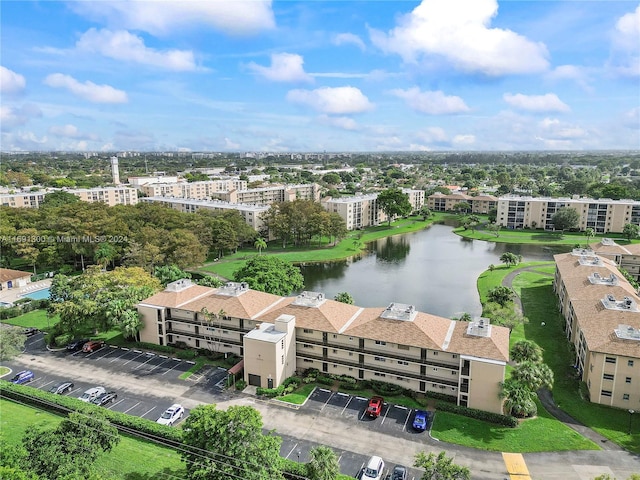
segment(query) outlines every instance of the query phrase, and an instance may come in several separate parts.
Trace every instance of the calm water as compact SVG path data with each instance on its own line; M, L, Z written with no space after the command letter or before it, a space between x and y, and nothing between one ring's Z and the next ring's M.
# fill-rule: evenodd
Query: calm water
M393 302L415 305L418 310L450 318L466 312L476 316L482 312L476 285L477 278L491 264L502 265L499 258L503 252L512 252L523 256L523 261L542 260L551 260L554 254L567 250L555 250L535 245L510 245L463 239L452 233L452 226L434 225L428 229L415 233L388 237L369 244L369 253L360 257L344 261L302 266L305 283L305 290L323 292L327 298L333 298L337 293L345 291L352 295L356 305L367 307L381 307Z
M50 292L49 288L44 288L46 289L37 290L22 296L38 300L45 299L49 298L50 294Z

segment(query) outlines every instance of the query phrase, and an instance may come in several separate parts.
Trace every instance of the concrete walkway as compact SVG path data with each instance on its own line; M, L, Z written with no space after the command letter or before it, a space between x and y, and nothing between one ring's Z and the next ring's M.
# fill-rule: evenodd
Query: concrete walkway
M559 408L555 402L552 393L546 389L540 389L537 393L540 400L546 410L563 423L583 436L591 440L598 445L604 450L620 451L624 449L588 427L584 425ZM538 270L541 266L527 266L515 270L509 273L502 281L502 285L512 289L513 281L519 274ZM522 314L525 314L520 297L515 294L514 301L515 308L519 310ZM554 275L543 272L535 272L544 276L552 276Z

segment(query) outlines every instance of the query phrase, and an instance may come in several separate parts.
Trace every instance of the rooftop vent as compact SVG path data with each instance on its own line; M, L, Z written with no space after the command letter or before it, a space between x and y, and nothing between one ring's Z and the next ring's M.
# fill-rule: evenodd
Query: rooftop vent
M588 255L581 255L579 258L579 264L585 266L604 266L604 264L601 258L595 255L590 256Z
M491 337L491 330L490 319L483 317L478 317L471 322L470 321L467 327L467 335L470 335L480 337Z
M637 312L639 311L637 302L633 298L626 296L620 301L615 298L613 294L607 294L601 301L604 307L611 310L627 311L632 312Z
M380 316L381 318L397 320L408 321L413 321L417 315L417 311L413 305L404 304L396 303L391 303L382 313Z
M588 257L592 257L596 255L594 251L592 249L588 248L574 248L571 253L575 256L579 256L583 257L584 256Z
M248 291L249 287L248 283L244 282L228 282L223 286L218 288L217 293L221 295L232 296L238 296Z
M621 339L630 340L640 341L640 328L635 328L632 326L623 324L619 324L617 329L614 330L617 337Z
M615 246L617 245L615 241L613 239L609 238L602 238L601 240L601 244L604 246Z
M314 292L308 291L304 291L298 295L292 304L297 306L314 307L318 307L326 301L324 293Z
M593 272L588 278L591 284L608 285L613 286L618 285L618 278L615 274L611 273L608 277L604 277L597 272Z
M181 279L170 283L165 287L165 291L170 292L178 292L183 291L192 286L194 286L190 279Z

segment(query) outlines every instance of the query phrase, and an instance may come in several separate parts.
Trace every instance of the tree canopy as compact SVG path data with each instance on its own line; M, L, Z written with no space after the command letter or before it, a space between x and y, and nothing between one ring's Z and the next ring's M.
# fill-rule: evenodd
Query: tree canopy
M0 327L0 361L5 361L10 360L22 353L26 339L25 335L22 333L22 329L17 327L7 326L5 327Z
M441 451L438 455L431 453L420 452L415 456L414 467L425 470L420 480L471 480L471 475L470 470L466 467L461 466L453 463L453 458L447 456L445 451Z
M380 192L377 197L377 202L379 206L388 218L389 225L395 216L403 216L411 214L412 208L408 194L403 193L399 188L390 188Z
M562 207L557 210L555 214L551 218L551 223L553 223L555 229L563 231L577 227L580 218L580 214L574 208L568 207Z
M286 297L294 291L302 289L304 285L304 278L299 268L277 257L271 256L255 256L246 262L245 265L234 273L234 280L237 282L247 282L252 289Z

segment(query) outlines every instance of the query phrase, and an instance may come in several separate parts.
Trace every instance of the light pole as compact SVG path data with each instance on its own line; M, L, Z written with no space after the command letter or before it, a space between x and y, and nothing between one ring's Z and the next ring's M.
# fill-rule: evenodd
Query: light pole
M299 464L300 461L300 456L301 452L299 449L297 452L297 460Z
M629 425L628 434L631 435L632 431L632 417L635 412L632 408L628 410L629 414Z

